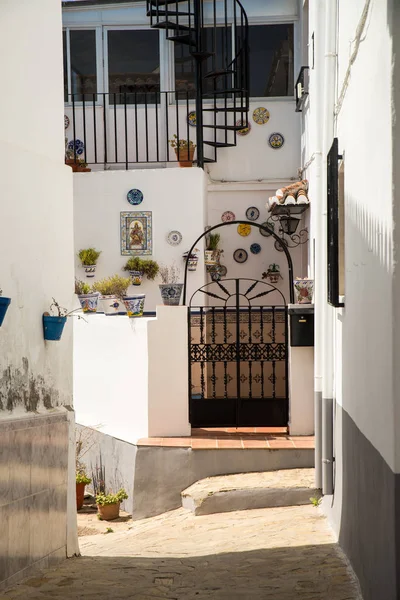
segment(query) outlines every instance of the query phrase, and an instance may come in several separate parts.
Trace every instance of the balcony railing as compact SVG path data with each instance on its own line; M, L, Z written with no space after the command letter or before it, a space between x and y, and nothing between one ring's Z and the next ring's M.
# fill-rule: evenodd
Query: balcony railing
M66 143L75 161L82 159L90 166L95 165L129 169L138 163L176 163L187 158L180 153L176 154L169 142L175 134L183 143L196 142L196 130L195 123L189 119L189 115L194 109L194 100L190 97L191 91L177 91L169 92L141 91L124 91L112 93L81 93L68 95L68 101L65 106L65 115L69 118L69 123L65 131Z

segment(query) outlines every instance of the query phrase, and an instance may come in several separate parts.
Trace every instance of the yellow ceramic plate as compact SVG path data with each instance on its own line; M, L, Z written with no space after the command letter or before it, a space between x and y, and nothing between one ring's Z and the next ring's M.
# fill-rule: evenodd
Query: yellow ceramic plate
M239 224L237 230L240 235L244 237L249 235L251 231L251 226L248 224Z

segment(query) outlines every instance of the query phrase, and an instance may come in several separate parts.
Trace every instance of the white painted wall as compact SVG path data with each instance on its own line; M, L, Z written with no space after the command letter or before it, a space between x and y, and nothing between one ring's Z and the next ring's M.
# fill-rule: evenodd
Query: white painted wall
M314 435L314 347L290 347L289 354L289 429L290 435Z
M76 498L66 490L75 488L75 469L72 440L69 436L73 430L73 414L67 416L63 405L72 405L72 323L68 321L61 342L44 342L41 314L49 309L53 296L63 306L72 309L74 272L73 265L72 171L64 166L63 98L61 16L61 3L50 0L31 1L0 2L0 78L3 91L0 100L0 211L0 285L4 295L12 300L0 332L0 419L3 424L2 438L6 467L13 461L7 459L7 450L18 461L17 469L11 469L0 502L4 522L9 524L2 532L0 553L6 569L1 571L0 579L23 576L32 564L47 566L50 555L55 560L77 552L77 537L71 519L76 512ZM37 535L38 530L49 525L52 535ZM8 436L6 420L14 432Z
M75 255L82 248L93 246L102 251L96 273L96 280L116 273L125 274L121 269L129 257L120 255L120 212L134 210L153 211L153 255L144 257L153 259L160 263L171 265L175 262L181 269L181 281L183 281L184 265L182 254L189 249L199 235L204 231L205 221L205 177L202 170L195 168L154 169L128 171L109 171L78 174L74 174L74 199ZM158 286L160 278L152 283L145 279L140 287L131 287L130 291L146 293L145 311L154 311L157 304L161 304L161 298ZM205 275L203 259L202 244L197 245L200 251L197 271L188 273L188 292L194 291L203 284ZM132 206L127 200L127 194L131 188L140 189L145 197L140 206ZM180 245L172 246L167 243L167 235L172 229L182 232L183 239ZM76 256L75 263L77 277L84 278L84 273Z
M77 424L98 428L101 432L133 444L142 437L191 435L188 420L188 366L187 337L187 307L158 306L156 318L144 318L132 319L122 316L89 315L86 322L76 319L74 329L74 399Z

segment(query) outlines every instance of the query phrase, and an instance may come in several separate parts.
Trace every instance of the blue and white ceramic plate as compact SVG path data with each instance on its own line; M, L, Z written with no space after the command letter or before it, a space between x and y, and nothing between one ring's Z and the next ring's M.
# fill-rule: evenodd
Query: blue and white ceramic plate
M132 189L127 193L127 198L128 202L132 205L139 205L143 200L143 193L138 189Z
M269 137L268 142L271 148L276 149L280 149L284 144L284 138L282 134L275 132L276 133L272 133Z
M188 115L187 119L188 125L195 127L196 125L196 112L194 111L192 111L188 113Z
M252 243L250 247L250 251L254 254L259 254L261 250L261 248L260 244L256 243Z
M182 239L182 234L178 231L174 230L169 233L167 237L167 241L170 245L175 246L179 245L181 243Z
M238 249L234 252L233 256L234 260L239 263L243 263L247 261L248 257L248 254L246 250L242 249Z
M66 115L64 115L64 126L66 130L68 128L70 124L70 120L68 116Z
M246 211L246 215L247 219L251 221L255 221L259 218L260 214L260 212L258 208L253 206L251 207L249 207Z

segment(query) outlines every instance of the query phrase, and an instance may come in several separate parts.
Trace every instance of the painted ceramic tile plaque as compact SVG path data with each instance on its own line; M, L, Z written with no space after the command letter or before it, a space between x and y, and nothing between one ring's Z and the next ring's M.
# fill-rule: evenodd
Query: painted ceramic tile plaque
M132 212L121 212L120 215L121 254L122 255L152 255L152 211L134 211Z

